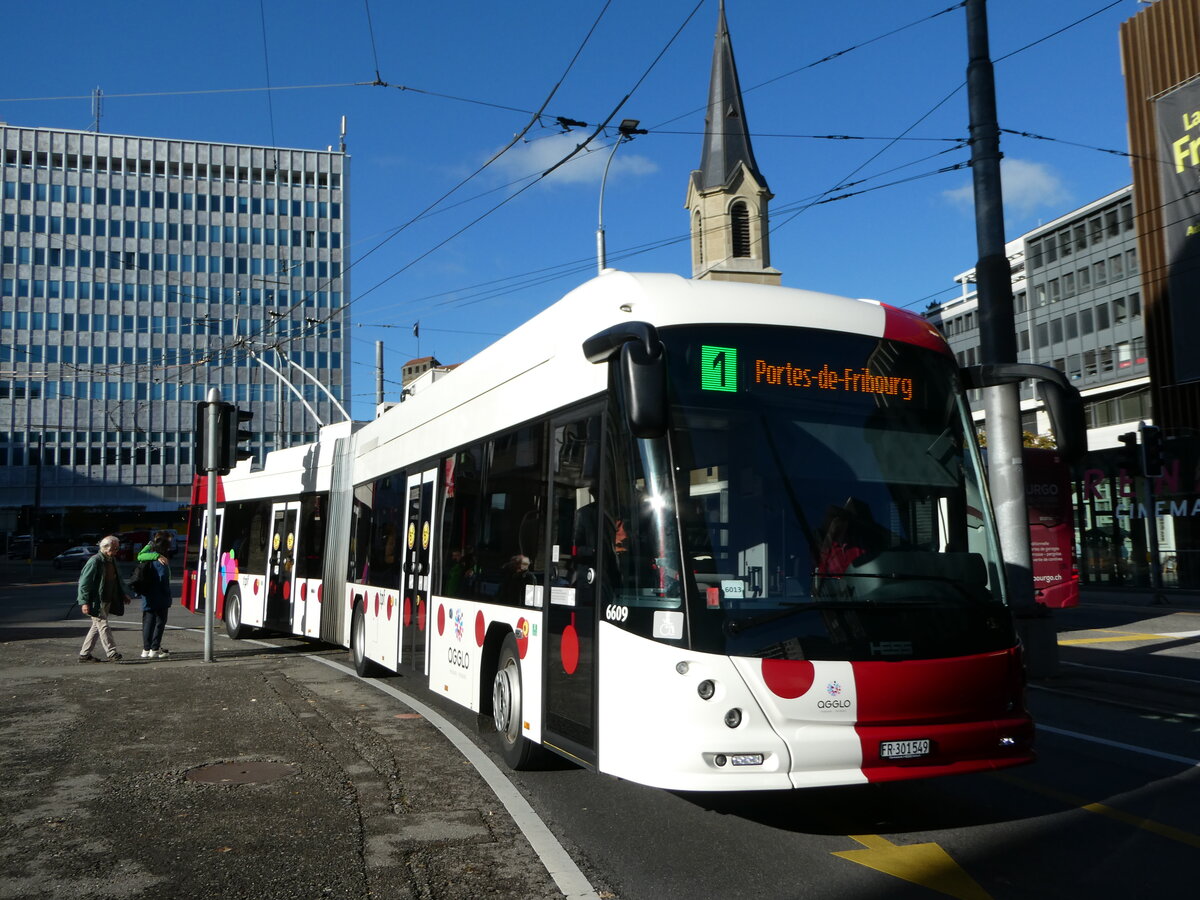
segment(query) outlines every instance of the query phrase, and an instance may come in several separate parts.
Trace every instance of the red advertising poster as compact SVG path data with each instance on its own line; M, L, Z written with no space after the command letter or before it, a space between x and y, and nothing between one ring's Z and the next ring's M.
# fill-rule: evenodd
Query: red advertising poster
M1077 606L1079 602L1079 582L1075 564L1070 479L1070 470L1054 450L1026 448L1023 453L1035 599L1047 607L1060 608Z

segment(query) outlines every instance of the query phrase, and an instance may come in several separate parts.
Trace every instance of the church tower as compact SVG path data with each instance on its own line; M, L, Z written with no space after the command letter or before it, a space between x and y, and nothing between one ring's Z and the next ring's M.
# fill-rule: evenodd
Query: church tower
M779 285L782 273L770 266L768 208L771 194L754 158L724 8L721 0L713 57L702 156L699 170L691 172L685 205L690 214L693 278L723 281L735 281Z

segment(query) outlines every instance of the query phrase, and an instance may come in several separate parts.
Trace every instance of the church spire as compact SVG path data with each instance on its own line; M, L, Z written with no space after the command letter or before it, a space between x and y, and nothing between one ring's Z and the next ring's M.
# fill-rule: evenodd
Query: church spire
M700 169L700 187L706 190L726 186L735 176L740 164L745 164L747 170L766 188L766 182L759 171L753 153L730 36L725 15L724 0L721 0L713 56L705 124L705 136Z
M771 284L780 284L781 273L770 265L769 245L768 202L773 197L754 157L726 18L724 0L720 0L700 168L691 173L685 205L690 212L693 256L693 278Z

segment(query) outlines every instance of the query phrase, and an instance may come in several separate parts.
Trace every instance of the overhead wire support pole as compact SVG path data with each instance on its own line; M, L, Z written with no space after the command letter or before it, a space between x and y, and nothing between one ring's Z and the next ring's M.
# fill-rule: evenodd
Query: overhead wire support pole
M1016 363L1017 353L1010 265L1005 250L1001 160L993 67L990 58L985 0L965 0L968 52L967 84L978 254L976 278L980 318L982 361L986 364ZM1057 647L1052 622L1034 599L1029 526L1025 492L1019 383L984 388L985 421L987 430L989 484L997 521L1011 605L1025 650L1025 663L1031 675L1044 678L1057 670Z

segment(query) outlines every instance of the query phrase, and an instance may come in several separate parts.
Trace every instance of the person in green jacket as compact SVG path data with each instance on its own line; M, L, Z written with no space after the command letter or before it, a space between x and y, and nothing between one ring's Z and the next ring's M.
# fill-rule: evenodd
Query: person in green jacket
M143 634L143 649L141 657L145 659L163 659L169 657L169 651L161 646L169 609L172 601L169 560L172 540L169 532L159 530L137 556L138 566L145 571L144 583L133 585L142 596Z
M98 638L109 662L116 662L124 657L117 650L108 621L108 615L114 600L123 597L130 602L137 598L129 593L117 570L116 555L120 546L120 539L113 534L100 540L98 553L91 557L83 567L78 582L77 599L83 613L91 618L91 626L80 649L79 659L81 663L101 661L90 655Z

